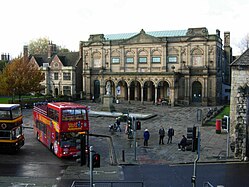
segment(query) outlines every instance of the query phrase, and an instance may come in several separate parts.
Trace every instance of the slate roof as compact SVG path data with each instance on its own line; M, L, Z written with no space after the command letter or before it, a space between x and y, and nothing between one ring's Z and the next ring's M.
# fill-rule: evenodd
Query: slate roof
M146 32L146 34L156 37L171 37L182 36L186 36L187 30L171 30L169 31L156 31ZM112 34L108 34L104 35L105 39L108 40L112 40L127 39L132 37L140 33L138 32L134 33L128 33Z
M52 59L53 59L56 54L64 66L75 66L77 64L79 57L79 52L63 52L65 53L61 53L55 54L50 58L49 59L47 54L39 54L31 55L31 57L33 56L38 64L39 66L43 66L43 63L49 63L49 65Z
M240 65L245 66L249 66L249 47L244 53L239 56L241 57L239 57L231 63L231 66L236 66L237 65L242 66Z

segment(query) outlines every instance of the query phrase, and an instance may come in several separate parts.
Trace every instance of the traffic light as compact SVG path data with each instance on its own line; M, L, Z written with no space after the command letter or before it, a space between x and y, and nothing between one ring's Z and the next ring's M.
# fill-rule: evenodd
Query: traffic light
M187 130L187 139L191 139L192 141L192 145L191 143L193 153L197 148L197 144L196 131L196 127L194 126L192 127L188 127Z
M229 116L224 116L222 119L222 129L228 131L229 131Z
M76 142L77 144L76 149L79 150L80 150L77 154L77 156L80 158L76 159L76 162L80 163L81 167L82 166L86 164L86 151L85 153L86 149L85 151L86 145L85 146L86 142L86 138L85 135L81 134L79 135L80 137L80 139L77 139Z
M136 121L136 130L141 130L141 123L138 119L138 121Z
M100 166L100 154L96 153L94 155L93 153L92 160L92 164L93 168L99 168Z

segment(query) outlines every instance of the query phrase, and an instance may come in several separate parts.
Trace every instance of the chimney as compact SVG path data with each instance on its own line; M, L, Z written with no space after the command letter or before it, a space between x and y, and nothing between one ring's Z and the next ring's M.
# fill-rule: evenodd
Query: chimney
M4 61L4 54L2 52L1 56L1 60Z
M53 45L52 41L49 41L48 48L48 58L51 58L53 54Z
M28 46L26 45L24 45L23 50L23 60L26 62L28 59Z
M224 44L225 48L226 46L230 46L230 32L224 32Z
M220 36L220 30L218 29L216 29L216 34L219 38Z

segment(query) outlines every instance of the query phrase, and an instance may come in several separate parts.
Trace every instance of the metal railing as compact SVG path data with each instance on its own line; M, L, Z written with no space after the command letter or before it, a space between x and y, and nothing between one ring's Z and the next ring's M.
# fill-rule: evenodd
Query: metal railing
M96 187L144 187L143 182L135 181L136 182L132 181L110 181L112 182L108 181L98 181L94 182L93 186ZM90 182L78 181L73 181L72 185L70 186L73 187L88 187L90 186Z

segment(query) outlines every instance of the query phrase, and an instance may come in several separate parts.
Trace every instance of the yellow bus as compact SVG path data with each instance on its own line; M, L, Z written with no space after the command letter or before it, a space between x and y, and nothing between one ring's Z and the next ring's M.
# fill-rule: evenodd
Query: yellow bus
M19 104L0 104L0 150L3 151L18 151L24 144L24 140L25 140L23 132L23 119L21 107Z

